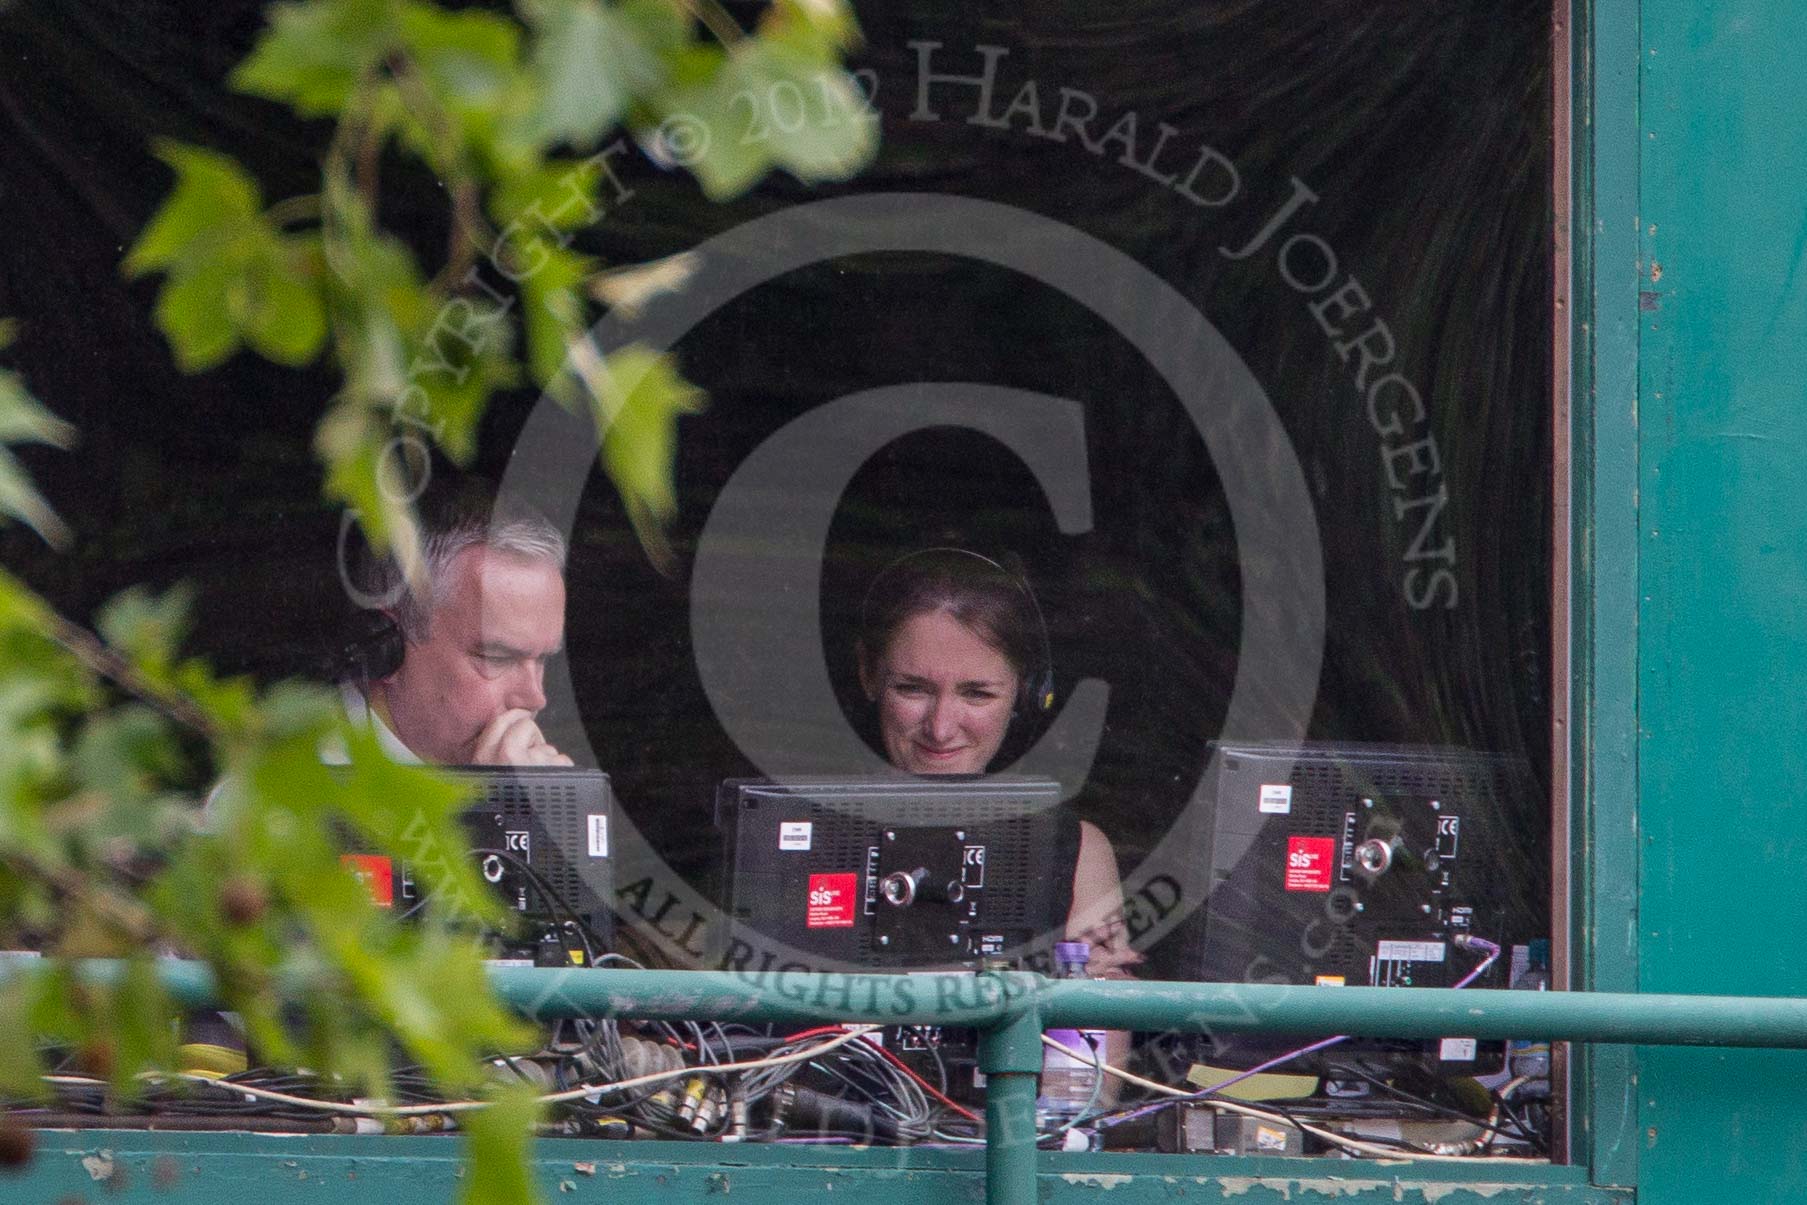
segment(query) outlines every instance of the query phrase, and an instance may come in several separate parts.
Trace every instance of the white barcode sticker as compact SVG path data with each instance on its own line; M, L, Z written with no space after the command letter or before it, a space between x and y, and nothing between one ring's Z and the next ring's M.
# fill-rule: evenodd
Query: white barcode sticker
M589 814L587 818L588 853L591 858L608 858L608 834L606 814Z
M1477 1040L1473 1038L1443 1038L1440 1044L1440 1060L1448 1062L1471 1062L1475 1060L1477 1051Z
M780 823L779 846L780 850L809 851L812 845L813 823L808 821L789 821Z
M1445 958L1446 944L1441 942L1392 941L1382 940L1378 944L1376 957L1381 961L1416 962L1443 962Z
M1292 806L1292 786L1288 784L1263 784L1260 789L1259 802L1259 812L1266 814L1289 814Z

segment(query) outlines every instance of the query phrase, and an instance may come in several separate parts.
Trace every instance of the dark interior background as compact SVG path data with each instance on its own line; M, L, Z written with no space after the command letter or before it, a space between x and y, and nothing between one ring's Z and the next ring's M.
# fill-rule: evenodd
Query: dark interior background
M580 244L616 264L675 252L759 213L834 191L918 189L999 200L1068 223L1129 253L1187 296L1239 351L1276 406L1305 470L1322 527L1329 634L1312 737L1457 745L1522 755L1548 783L1550 416L1549 6L1145 0L1111 5L859 4L885 135L879 164L854 184L812 190L778 177L732 206L709 205L688 177L618 160L634 193ZM23 324L7 363L82 436L76 451L25 450L24 460L79 539L59 555L16 527L1 534L7 564L79 619L127 584L190 582L199 590L194 651L264 678L313 671L346 612L332 562L339 514L322 502L308 438L335 377L280 369L244 354L210 374L182 376L150 319L156 282L124 280L119 260L171 183L149 144L165 136L227 149L258 172L270 200L314 189L325 130L223 86L262 22L255 2L48 1L0 8L0 311ZM981 380L1078 399L1086 409L1097 527L1083 538L1061 538L1024 466L984 436L939 429L896 442L862 471L837 520L825 574L824 631L854 711L848 629L866 579L901 551L948 542L1020 557L1047 613L1060 684L1095 675L1113 686L1110 726L1082 810L1112 836L1127 867L1153 843L1192 789L1228 701L1242 606L1235 536L1204 444L1169 391L1119 338L1078 304L993 267L901 256L822 266L777 280L712 316L678 348L687 375L710 392L710 412L681 425L675 543L682 565L722 483L759 441L806 410L856 390L908 381ZM690 659L686 569L664 578L637 547L608 483L595 475L584 499L571 566L568 647L580 714L548 717L553 739L580 724L624 804L682 869L703 873L715 783L751 768L716 726ZM1235 263L1218 254L1283 202L1296 175L1322 198L1299 224L1328 240L1398 337L1398 368L1423 390L1449 496L1439 530L1455 541L1456 607L1412 608L1402 586L1415 519L1402 519L1349 370L1268 253ZM938 89L939 122L912 121L919 40L940 41L935 70L977 72L979 44L1006 46L996 106L1033 78L1050 121L1063 86L1093 95L1104 127L1135 111L1143 155L1165 121L1175 167L1207 143L1236 161L1245 196L1224 210L1201 209L1106 154L965 121L977 101L970 90ZM398 164L388 219L437 247L443 220L432 182ZM533 399L525 393L494 401L477 467L497 472ZM1521 871L1548 861L1542 813L1526 817Z

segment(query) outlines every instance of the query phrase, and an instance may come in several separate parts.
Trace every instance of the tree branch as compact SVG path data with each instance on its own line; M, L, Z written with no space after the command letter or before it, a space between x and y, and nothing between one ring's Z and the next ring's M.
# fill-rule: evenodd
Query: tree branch
M53 611L51 615L49 635L92 671L154 708L173 721L211 740L217 739L220 733L213 719L191 700L148 679L128 661L110 649L93 633Z
M481 212L479 176L468 161L456 128L431 93L407 55L396 53L386 63L406 106L429 131L438 163L431 164L444 181L453 203L446 263L428 287L435 292L445 292L474 264L479 247L494 242Z
M709 29L712 35L725 46L731 48L743 40L746 34L718 0L684 0L684 6Z
M142 946L155 942L162 932L151 909L138 900L121 894L69 867L51 866L14 854L5 854L0 861L15 874L40 880L65 897L87 906L95 916L114 926L134 945Z
M265 217L273 226L280 228L295 222L320 219L322 212L322 200L318 193L292 196L274 204L266 211Z

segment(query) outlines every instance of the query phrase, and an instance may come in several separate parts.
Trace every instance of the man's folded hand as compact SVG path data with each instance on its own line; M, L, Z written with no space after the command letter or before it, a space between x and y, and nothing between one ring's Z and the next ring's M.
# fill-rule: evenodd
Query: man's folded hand
M573 766L573 761L546 741L531 712L523 709L511 709L500 714L480 733L475 744L472 760L476 765L510 765Z

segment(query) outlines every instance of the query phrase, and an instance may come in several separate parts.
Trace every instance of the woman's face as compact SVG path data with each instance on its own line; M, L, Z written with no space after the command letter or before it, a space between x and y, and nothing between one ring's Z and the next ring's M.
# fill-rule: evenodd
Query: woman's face
M965 624L943 610L916 615L904 623L876 661L861 667L864 690L878 705L881 737L888 759L899 768L920 775L982 772L998 751L1009 725L1020 677L1003 654Z

